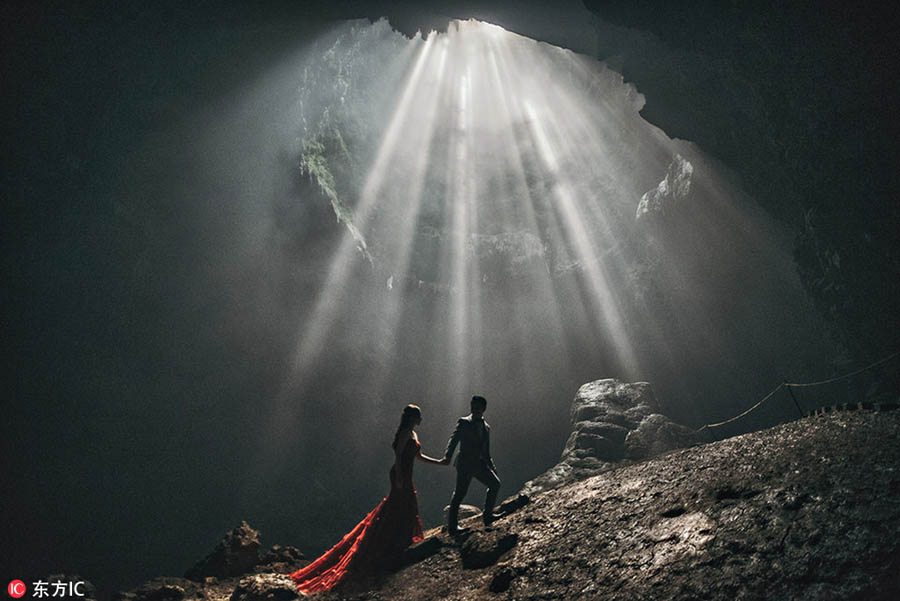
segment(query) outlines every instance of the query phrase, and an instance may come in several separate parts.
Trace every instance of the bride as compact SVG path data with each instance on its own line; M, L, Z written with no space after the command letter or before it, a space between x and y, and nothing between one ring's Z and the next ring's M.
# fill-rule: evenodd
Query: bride
M329 590L349 576L368 574L397 567L404 551L410 544L422 541L424 536L421 519L418 513L417 495L412 478L414 460L418 459L427 463L446 465L448 462L423 455L414 427L423 421L419 406L410 404L405 407L393 443L395 459L390 471L390 493L374 509L333 547L310 564L290 574L299 591L304 594Z

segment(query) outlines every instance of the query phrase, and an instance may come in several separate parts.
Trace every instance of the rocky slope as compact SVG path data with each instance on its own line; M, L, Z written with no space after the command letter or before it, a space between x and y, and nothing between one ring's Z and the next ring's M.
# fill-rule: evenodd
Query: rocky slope
M677 451L533 496L530 502L515 508L491 530L482 529L475 518L468 521L473 530L464 540L453 541L438 529L428 532L425 542L409 550L408 565L396 573L319 596L323 601L341 600L612 599L900 599L900 412L845 412L815 416L759 432ZM286 574L297 564L296 554L282 551L281 558L293 560L277 564L267 559L250 574L200 580L160 579L119 597L141 601L185 598L244 601L292 599L297 597Z

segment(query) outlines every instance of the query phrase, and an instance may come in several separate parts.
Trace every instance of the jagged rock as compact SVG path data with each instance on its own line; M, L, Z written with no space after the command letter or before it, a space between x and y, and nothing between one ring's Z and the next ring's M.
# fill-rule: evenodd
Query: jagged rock
M517 543L496 564L479 567L462 566L455 548L447 545L430 558L410 566L352 596L326 597L350 601L472 601L496 598L530 601L557 599L592 601L599 599L673 601L700 599L711 601L746 601L762 599L895 601L900 598L900 497L900 412L877 413L860 411L811 417L766 430L673 452L535 496L522 510L501 519L502 532L473 531L460 552L495 546L494 541L515 534ZM436 529L425 536L440 536Z
M690 195L693 171L693 165L678 154L675 154L667 169L666 175L655 188L645 193L641 198L636 211L636 219L641 220L651 216L664 215L686 199Z
M507 512L494 529L472 531L459 548L442 540L439 527L426 532L422 557L394 573L360 583L351 591L321 593L321 601L432 601L473 601L495 597L520 601L563 599L591 601L598 599L677 601L689 599L724 601L763 599L894 601L900 597L900 437L900 412L860 411L813 416L766 430L674 452L528 498L512 500L520 511ZM270 573L220 580L209 576L201 583L175 578L160 578L112 599L134 601L185 591L185 598L240 601L292 601L299 597L288 575Z
M294 583L288 576L280 574L255 574L241 579L230 598L230 601L289 601L299 598L299 594Z
M120 591L112 595L111 601L186 601L197 600L222 601L232 594L239 578L235 577L221 579L209 576L199 581L175 577L158 577L146 582L137 588L129 591Z
M495 529L483 531L477 531L470 534L460 547L460 555L464 569L471 569L484 568L495 564L503 554L515 547L519 535L505 530Z
M146 582L132 591L122 591L115 593L112 597L112 601L179 601L197 596L201 586L192 580L186 578L168 577L158 577Z
M268 572L273 572L285 574L293 572L309 563L302 552L294 546L288 546L274 545L271 549L262 556L254 569L257 573Z
M185 573L185 578L199 582L208 576L214 576L218 578L236 576L249 573L259 561L259 532L251 528L245 520L238 527L227 533L212 552Z
M522 492L529 494L551 489L607 471L628 463L647 459L669 450L689 446L698 442L698 437L689 429L671 421L660 412L662 408L648 383L626 383L613 379L604 379L585 384L578 390L571 409L573 428L558 464L525 485Z
M185 598L185 589L180 586L172 584L166 584L153 589L149 591L144 595L138 595L137 599L141 601L180 601Z

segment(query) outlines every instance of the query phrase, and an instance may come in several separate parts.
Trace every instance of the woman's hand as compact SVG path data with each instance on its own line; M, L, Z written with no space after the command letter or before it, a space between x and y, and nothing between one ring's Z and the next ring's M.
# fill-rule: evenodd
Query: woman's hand
M426 455L420 452L419 452L417 456L418 459L424 462L439 465L445 465L449 463L449 460L445 458L441 459L434 458Z

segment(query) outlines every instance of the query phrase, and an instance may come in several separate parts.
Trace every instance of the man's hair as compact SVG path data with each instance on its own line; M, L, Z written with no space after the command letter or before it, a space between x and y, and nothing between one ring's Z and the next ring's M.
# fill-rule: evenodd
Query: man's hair
M481 407L486 409L487 405L487 401L484 397L475 395L477 396L473 396L471 400L471 404L479 404Z

